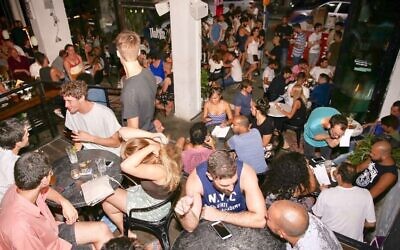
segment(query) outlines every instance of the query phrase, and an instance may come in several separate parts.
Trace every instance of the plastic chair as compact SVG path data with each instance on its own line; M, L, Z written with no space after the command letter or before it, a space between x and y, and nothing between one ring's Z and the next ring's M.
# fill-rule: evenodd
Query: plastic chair
M128 237L128 231L131 229L140 229L150 233L157 237L161 245L164 250L170 250L170 242L168 232L171 221L174 216L174 206L180 194L180 186L174 192L169 195L167 199L155 205L149 207L139 208L134 208L130 210L128 216L124 216L124 235ZM171 203L171 207L166 216L161 219L157 221L146 221L136 218L132 218L132 213L137 212L148 212L158 208L168 203Z

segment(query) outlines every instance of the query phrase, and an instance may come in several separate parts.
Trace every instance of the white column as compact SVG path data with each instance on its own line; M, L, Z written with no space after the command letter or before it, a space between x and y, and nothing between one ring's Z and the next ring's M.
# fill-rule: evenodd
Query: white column
M58 56L59 50L63 49L66 44L72 44L70 31L63 0L52 0L52 8L45 8L44 1L32 0L26 0L29 16L33 31L38 41L39 47L39 51L45 53L51 62Z
M23 14L20 4L20 2L16 0L10 0L8 1L10 6L11 10L14 20L20 20L22 22L23 26L26 26L26 23Z
M195 20L190 14L190 0L170 0L170 10L171 32L173 66L175 97L175 115L180 118L188 120L197 115L201 110L200 74L201 64L201 20Z
M400 93L399 82L398 84L400 77L400 53L398 53L396 61L394 66L392 72L385 97L379 117L381 118L390 114L390 109L392 105L395 101L400 100Z

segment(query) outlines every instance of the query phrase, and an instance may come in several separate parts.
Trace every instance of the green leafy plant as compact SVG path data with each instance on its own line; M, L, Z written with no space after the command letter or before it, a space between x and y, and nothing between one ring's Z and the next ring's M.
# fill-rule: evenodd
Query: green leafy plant
M202 68L201 71L201 96L204 102L208 97L210 92L210 88L208 78L208 71L206 69Z
M356 165L358 165L365 161L368 157L372 146L376 137L372 135L367 135L363 140L359 141L353 153L348 158L351 164ZM395 161L397 166L400 167L400 148L393 148L392 151L392 156Z
M349 161L354 165L358 165L364 161L366 160L369 155L371 147L372 147L374 136L370 135L367 135L363 140L359 141L353 153L348 158Z

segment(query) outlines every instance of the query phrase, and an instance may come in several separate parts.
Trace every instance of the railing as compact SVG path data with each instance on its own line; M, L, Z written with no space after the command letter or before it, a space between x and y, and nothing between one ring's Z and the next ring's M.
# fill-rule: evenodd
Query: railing
M51 83L39 81L29 83L25 84L20 87L11 89L4 93L0 94L0 121L26 113L26 118L30 125L30 130L34 130L39 127L49 128L53 139L58 133L56 123L48 104L57 96L59 95L59 88L56 83Z

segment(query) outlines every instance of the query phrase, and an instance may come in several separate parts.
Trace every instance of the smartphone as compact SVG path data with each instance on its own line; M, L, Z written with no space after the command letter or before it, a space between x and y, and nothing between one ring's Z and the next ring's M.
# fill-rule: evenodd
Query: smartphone
M111 167L113 165L113 161L106 161L105 163L107 168Z
M72 141L72 137L73 131L66 127L65 126L63 133L64 131L64 137L65 135L66 139Z
M217 221L212 223L211 226L214 230L220 237L220 238L224 240L229 238L233 236L232 235L230 231L228 229L221 221Z
M325 158L321 156L322 157L312 158L311 160L312 162L317 164L325 161Z

